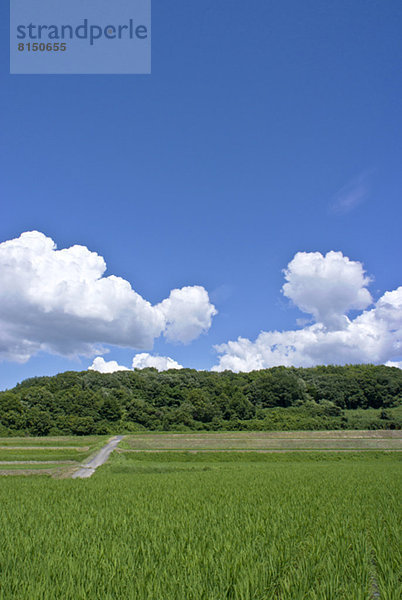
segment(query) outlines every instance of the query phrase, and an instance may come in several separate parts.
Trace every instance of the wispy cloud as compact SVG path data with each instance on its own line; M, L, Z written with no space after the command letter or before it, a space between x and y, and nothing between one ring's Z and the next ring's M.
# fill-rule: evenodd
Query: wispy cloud
M337 214L346 214L350 212L367 200L369 196L371 188L370 178L371 174L371 171L365 171L349 182L334 194L330 203L330 212Z

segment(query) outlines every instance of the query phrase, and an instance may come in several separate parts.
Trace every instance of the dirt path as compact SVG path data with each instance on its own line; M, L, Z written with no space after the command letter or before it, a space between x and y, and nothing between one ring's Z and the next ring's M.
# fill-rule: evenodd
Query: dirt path
M114 436L108 443L91 459L78 470L72 474L72 478L87 478L91 477L97 468L105 463L112 451L116 448L119 443L123 438L123 436Z

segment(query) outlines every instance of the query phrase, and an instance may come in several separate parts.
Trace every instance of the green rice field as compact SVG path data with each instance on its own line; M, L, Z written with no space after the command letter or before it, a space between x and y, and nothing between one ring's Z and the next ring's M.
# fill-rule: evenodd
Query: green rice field
M59 479L45 477L1 477L0 485L0 600L122 600L342 600L399 600L402 594L400 571L401 466L399 452L290 452L281 454L254 452L123 452L112 453L107 464L97 470L92 478L83 480Z

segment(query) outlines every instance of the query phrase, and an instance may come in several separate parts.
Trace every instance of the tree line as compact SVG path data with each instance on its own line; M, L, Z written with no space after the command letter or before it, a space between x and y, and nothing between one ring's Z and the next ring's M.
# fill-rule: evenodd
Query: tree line
M192 369L171 370L160 373L153 368L104 374L92 371L62 373L52 377L38 377L27 379L10 390L0 393L0 435L84 435L147 430L158 431L247 430L370 429L400 429L401 423L393 410L402 404L402 370L392 367L368 365L347 365L343 366L319 366L311 368L278 367L246 373L196 371Z

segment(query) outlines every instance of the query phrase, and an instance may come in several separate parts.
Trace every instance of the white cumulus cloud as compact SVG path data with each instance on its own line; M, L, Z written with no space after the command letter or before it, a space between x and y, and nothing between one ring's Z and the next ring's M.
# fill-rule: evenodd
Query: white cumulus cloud
M393 367L397 368L402 369L402 361L387 361L385 364L385 366Z
M189 286L179 289L172 290L168 298L162 301L158 306L166 320L166 327L164 335L170 341L175 342L179 341L187 343L199 336L201 332L205 332L210 328L213 316L217 314L215 307L210 303L208 294L204 288L200 286Z
M125 279L112 275L105 278L106 263L100 255L79 244L59 251L52 239L37 231L24 232L20 237L0 244L0 358L24 362L41 350L66 355L89 355L102 352L102 344L107 344L144 349L151 349L154 339L163 334L170 340L187 343L208 329L216 310L209 300L208 293L200 286L185 287L180 290L173 290L168 298L157 305L153 305L138 294Z
M352 261L338 252L329 252L325 257L319 253L297 253L285 271L286 282L282 291L302 310L314 316L315 323L296 330L262 332L254 342L242 337L215 347L220 356L219 363L212 370L219 371L227 369L235 371L248 371L281 365L310 367L319 364L372 363L387 364L402 354L402 287L385 293L371 309L365 310L372 303L371 296L366 287L370 281L364 274L361 263ZM351 320L346 314L351 308L363 310L360 314Z
M135 355L132 362L132 369L142 369L151 367L155 368L159 371L164 371L170 369L181 369L184 367L171 358L163 356L154 356L148 353L140 353ZM105 361L103 357L96 357L91 366L87 368L102 373L113 373L119 371L125 371L130 370L129 368L118 364L117 361Z
M117 361L105 361L103 357L96 357L93 362L91 366L88 367L88 370L96 371L102 373L113 373L119 371L125 371L130 370L129 368L118 364Z
M161 356L153 356L148 353L140 353L135 355L132 362L132 369L142 369L151 367L155 368L159 371L164 371L170 369L181 369L184 367L178 363L173 359L169 357Z
M364 274L362 263L351 260L340 252L331 251L324 256L318 252L298 252L284 271L286 282L281 291L301 310L312 315L316 321L335 329L347 325L346 313L352 309L364 309L372 303L371 293L366 289L371 280Z

